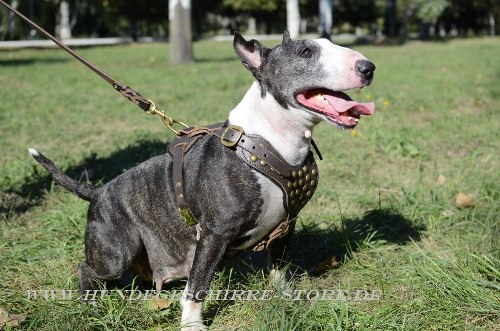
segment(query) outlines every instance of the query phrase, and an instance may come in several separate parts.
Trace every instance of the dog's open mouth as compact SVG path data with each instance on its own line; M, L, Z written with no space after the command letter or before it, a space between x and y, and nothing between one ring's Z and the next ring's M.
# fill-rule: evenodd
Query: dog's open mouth
M361 115L372 115L376 106L373 102L369 103L362 103L352 100L348 95L343 92L337 92L325 89L312 89L301 92L296 95L296 99L298 103L312 111L323 115L330 121L343 128L354 128L357 124Z

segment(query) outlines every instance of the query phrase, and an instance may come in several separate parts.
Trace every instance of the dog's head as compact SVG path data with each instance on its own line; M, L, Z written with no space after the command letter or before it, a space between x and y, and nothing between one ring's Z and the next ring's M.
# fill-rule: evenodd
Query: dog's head
M373 103L361 103L352 100L344 91L369 86L373 79L375 66L360 53L343 47L338 46L325 39L305 40L292 40L286 31L281 44L271 49L264 46L257 40L246 41L240 34L235 33L233 45L238 56L246 68L250 70L260 85L263 97L269 92L284 109L301 109L318 120L324 120L340 128L352 128L356 126L361 115L371 115L375 107Z

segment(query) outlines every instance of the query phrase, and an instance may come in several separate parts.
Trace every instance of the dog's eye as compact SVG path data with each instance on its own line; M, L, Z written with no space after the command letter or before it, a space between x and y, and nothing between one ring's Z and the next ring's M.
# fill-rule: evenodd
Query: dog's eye
M310 48L306 47L301 50L301 56L309 58L312 54L312 50Z

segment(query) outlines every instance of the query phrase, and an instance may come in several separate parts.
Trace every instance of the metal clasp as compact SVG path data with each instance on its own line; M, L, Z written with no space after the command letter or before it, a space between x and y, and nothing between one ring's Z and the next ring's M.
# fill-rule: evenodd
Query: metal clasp
M186 128L190 127L186 124L180 121L176 120L169 116L162 110L158 109L155 104L152 100L148 99L148 102L150 102L150 106L148 110L144 111L148 114L153 115L159 115L161 118L164 124L174 133L178 136L182 134L180 130L175 129L173 126L176 124L183 126L185 128Z
M236 145L239 141L244 133L244 132L243 128L235 125L229 125L224 131L221 136L220 139L222 144L227 147L232 147ZM237 133L235 138L233 139L232 140L235 131ZM231 130L234 132L231 132L229 138L227 135L230 131Z

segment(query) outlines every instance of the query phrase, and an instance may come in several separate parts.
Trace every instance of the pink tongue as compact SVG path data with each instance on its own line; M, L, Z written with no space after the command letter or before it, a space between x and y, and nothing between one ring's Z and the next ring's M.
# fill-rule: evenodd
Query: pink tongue
M346 97L350 99L347 95L343 95L344 98L331 95L323 94L323 96L330 104L334 108L336 112L341 113L345 112L351 109L363 115L372 115L375 109L375 105L373 102L367 103L362 103L351 100L343 99Z

